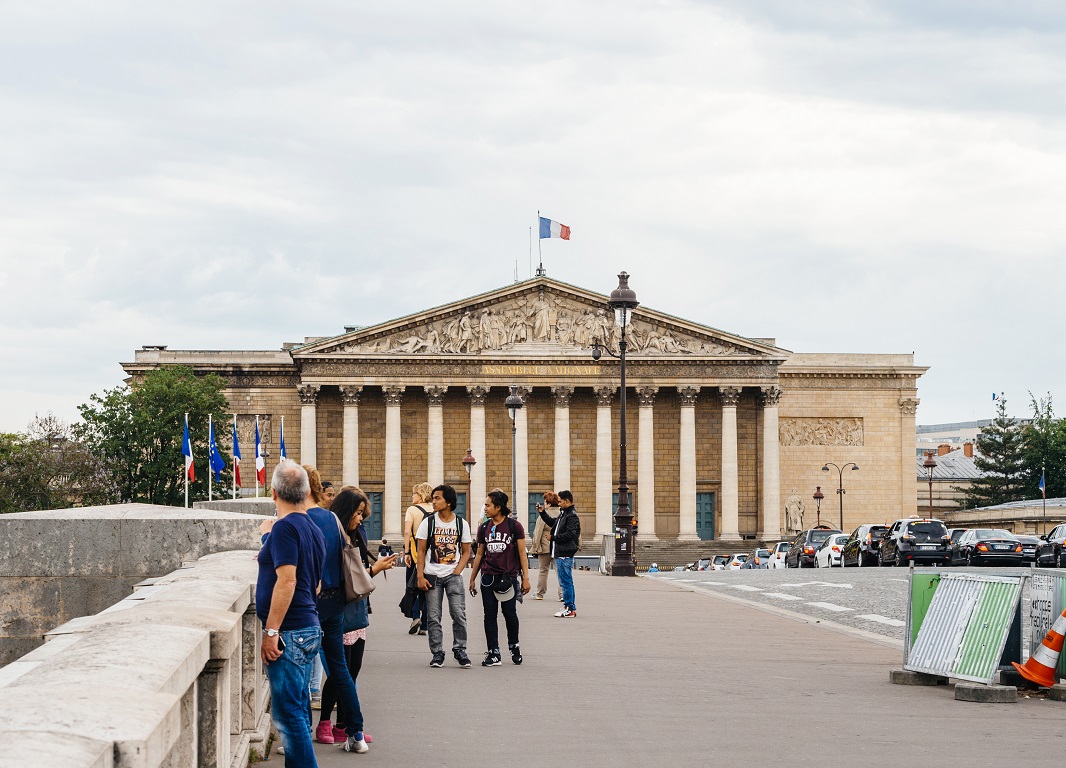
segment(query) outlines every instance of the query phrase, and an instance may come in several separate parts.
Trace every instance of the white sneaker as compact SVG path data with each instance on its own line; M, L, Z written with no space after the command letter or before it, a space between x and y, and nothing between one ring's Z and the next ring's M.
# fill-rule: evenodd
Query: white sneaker
M356 738L362 735L361 733L355 735L349 736L345 744L344 748L346 752L366 753L370 750L366 742L363 738Z

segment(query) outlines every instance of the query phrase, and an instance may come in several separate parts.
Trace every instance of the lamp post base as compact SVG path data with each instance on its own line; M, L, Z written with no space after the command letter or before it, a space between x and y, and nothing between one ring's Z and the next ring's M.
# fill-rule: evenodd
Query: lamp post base
M636 576L634 563L630 562L623 563L623 562L616 561L612 566L611 571L611 576L625 576L632 577Z

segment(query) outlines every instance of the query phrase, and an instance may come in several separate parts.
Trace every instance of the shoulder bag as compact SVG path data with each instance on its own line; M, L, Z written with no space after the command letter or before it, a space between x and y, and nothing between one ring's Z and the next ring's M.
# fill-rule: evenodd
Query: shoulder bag
M341 537L341 568L344 581L345 594L348 601L364 600L375 589L375 585L370 575L363 564L360 550L351 543L349 538L344 532L339 520L334 514Z

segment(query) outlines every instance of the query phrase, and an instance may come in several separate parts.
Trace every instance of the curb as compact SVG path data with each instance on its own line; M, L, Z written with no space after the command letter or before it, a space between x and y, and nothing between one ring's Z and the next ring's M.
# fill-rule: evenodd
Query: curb
M959 681L955 687L955 700L982 703L1018 703L1017 688L1013 686L993 685L984 685L977 683Z

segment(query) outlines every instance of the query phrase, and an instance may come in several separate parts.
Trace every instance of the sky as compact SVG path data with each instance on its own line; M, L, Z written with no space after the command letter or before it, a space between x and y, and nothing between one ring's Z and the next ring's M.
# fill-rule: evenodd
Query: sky
M120 364L146 343L181 349L264 349L386 320L503 286L530 275L530 229L538 211L573 228L572 241L545 241L542 258L550 277L609 294L623 268L643 305L744 336L776 338L779 346L798 352L914 353L916 364L931 368L919 381L920 425L992 417L992 392L1005 392L1011 415L1026 415L1030 395L1062 397L1066 363L1058 348L1066 323L1053 288L1066 282L1066 4L1048 1L696 0L510 3L470 2L203 3L0 1L0 426L0 431L23 430L36 413L76 420L78 404L123 382Z

